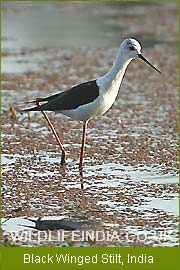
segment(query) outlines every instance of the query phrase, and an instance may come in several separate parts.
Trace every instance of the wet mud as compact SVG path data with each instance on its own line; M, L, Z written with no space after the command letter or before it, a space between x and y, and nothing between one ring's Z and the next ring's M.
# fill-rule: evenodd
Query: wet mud
M85 161L82 180L78 168L82 131L82 123L70 119L60 114L48 113L61 139L67 154L67 163L64 169L60 167L61 155L58 146L41 113L22 114L16 111L17 103L32 100L38 97L44 97L67 89L73 85L102 75L110 68L118 50L118 46L84 46L77 48L50 46L46 47L18 46L12 49L12 44L16 42L16 36L3 35L2 112L2 214L3 246L35 246L39 245L62 246L90 246L94 245L121 246L178 246L178 240L178 128L177 124L178 88L178 68L177 27L174 22L177 17L177 8L176 3L162 3L156 6L149 6L148 10L143 4L132 11L128 6L123 8L127 16L117 16L117 7L103 5L98 11L111 26L106 34L110 36L126 36L124 28L118 30L119 24L128 26L130 36L143 38L144 45L143 54L162 71L162 75L158 74L139 60L133 60L126 72L118 97L110 110L105 115L90 121L87 130L87 141L85 149ZM31 6L24 9L4 6L4 15L13 13L13 16L34 10ZM42 239L36 239L40 230L52 231L52 242L42 235ZM18 239L14 236L16 232L22 233L31 231L31 238ZM149 22L154 9L162 11L159 16ZM57 238L57 231L66 230L66 238ZM64 4L64 9L78 11L71 2L72 7ZM82 235L85 231L93 233L91 235L82 239ZM72 233L76 229L78 233L72 242ZM99 232L98 237L94 237L93 232ZM143 24L144 17L148 23Z

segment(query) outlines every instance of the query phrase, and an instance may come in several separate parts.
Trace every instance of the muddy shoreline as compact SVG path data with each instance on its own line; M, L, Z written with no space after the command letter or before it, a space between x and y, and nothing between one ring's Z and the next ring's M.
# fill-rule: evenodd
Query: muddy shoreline
M139 13L146 14L147 23L154 9L161 10L161 16L155 16L156 29L152 24L154 43L144 47L143 54L162 70L161 76L156 73L139 60L134 60L128 68L117 99L111 109L103 116L90 121L87 133L87 144L85 150L84 189L81 191L81 179L79 175L78 166L82 129L82 124L59 114L48 113L54 124L67 152L66 172L60 166L61 155L54 139L40 113L22 114L13 111L17 103L31 100L37 97L43 97L67 89L73 85L102 75L109 69L117 52L118 48L115 44L110 46L83 46L78 48L52 47L17 47L13 48L9 45L18 40L17 36L4 35L3 42L2 105L2 184L3 246L35 246L39 245L60 246L89 246L93 245L122 246L178 246L178 236L178 120L178 65L177 30L174 22L177 15L177 8L175 3L163 3L158 6L150 6L147 10L143 5L138 9L134 9L134 18L131 10L126 6L127 18L115 16L117 7L111 7L111 16L106 5L99 11L105 17L105 21L117 26L120 22L128 24L130 34L148 36L149 41L152 34L147 24L139 23L144 19ZM109 242L107 238L101 241L91 239L71 241L71 230L67 231L67 238L63 241L57 239L57 231L53 232L53 241L45 240L37 241L37 230L23 227L18 225L33 225L27 218L36 220L40 218L50 220L57 218L78 222L83 220L90 221L87 228L81 230L89 230L118 233L119 239L113 237ZM26 241L14 239L10 233L14 230L20 232L28 231L32 233L32 238ZM4 14L12 14L12 18L22 15L27 9L20 10L5 7ZM146 241L139 238L145 231L148 235ZM110 29L107 31L113 35L118 32ZM26 12L34 12L32 7L28 7ZM71 8L65 5L64 9L73 10L73 3ZM170 237L159 237L162 232ZM121 37L125 31L121 29ZM132 31L132 19L134 22Z

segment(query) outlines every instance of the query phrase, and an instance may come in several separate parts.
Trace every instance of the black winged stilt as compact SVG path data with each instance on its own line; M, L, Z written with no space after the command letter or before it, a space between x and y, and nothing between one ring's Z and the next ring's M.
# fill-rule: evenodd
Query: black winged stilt
M61 165L65 165L66 156L65 151L57 134L54 128L45 111L50 111L59 112L72 118L72 119L79 120L83 122L83 132L81 149L79 167L81 173L82 173L85 141L86 139L86 128L89 120L99 115L102 115L110 109L116 98L125 72L128 65L133 59L137 57L143 60L155 70L160 73L161 73L158 69L151 64L147 59L142 56L141 51L141 46L137 40L130 38L126 39L121 43L118 54L112 66L108 72L104 75L94 80L82 83L73 87L67 91L61 92L45 98L38 98L35 100L36 106L34 107L22 110L20 110L24 112L33 111L41 111L48 123L53 133L62 152Z

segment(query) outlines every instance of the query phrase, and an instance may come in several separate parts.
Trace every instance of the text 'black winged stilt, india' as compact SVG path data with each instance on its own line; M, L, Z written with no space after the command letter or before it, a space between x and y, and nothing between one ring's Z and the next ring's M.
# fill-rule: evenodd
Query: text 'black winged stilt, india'
M147 59L142 56L141 51L141 46L138 41L130 38L126 39L121 43L118 54L110 70L103 76L91 81L85 82L75 86L68 90L45 98L38 98L34 101L37 106L30 108L22 110L22 112L37 111L41 111L48 123L59 145L62 152L61 165L65 165L66 156L65 151L57 134L45 111L50 111L59 112L70 117L75 120L79 120L83 122L83 132L81 149L79 166L80 174L82 174L84 151L85 142L86 136L86 128L89 120L99 115L102 115L110 109L116 98L125 72L128 65L133 59L137 57L143 60L159 73L161 73L158 69L151 64Z

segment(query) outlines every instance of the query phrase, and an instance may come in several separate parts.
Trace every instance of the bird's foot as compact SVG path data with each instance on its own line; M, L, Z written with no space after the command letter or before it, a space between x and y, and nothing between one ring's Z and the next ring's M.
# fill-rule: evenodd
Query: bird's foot
M66 164L66 156L65 151L62 151L61 160L61 165L63 168Z

